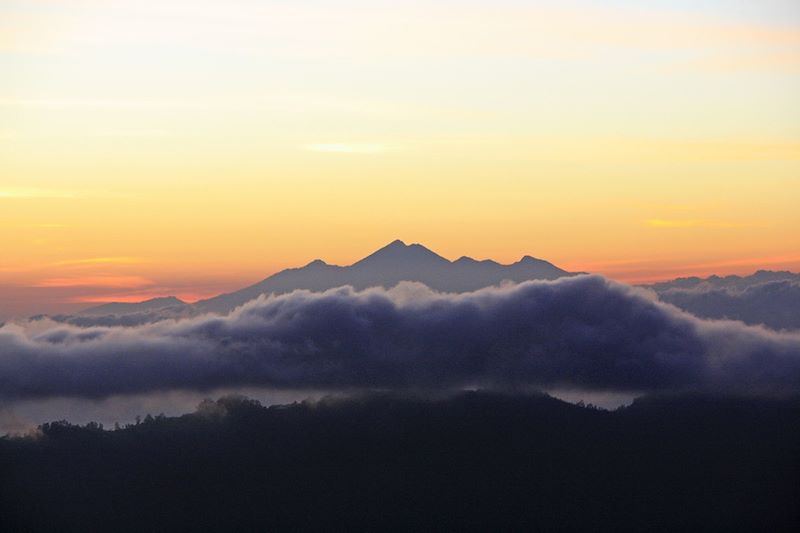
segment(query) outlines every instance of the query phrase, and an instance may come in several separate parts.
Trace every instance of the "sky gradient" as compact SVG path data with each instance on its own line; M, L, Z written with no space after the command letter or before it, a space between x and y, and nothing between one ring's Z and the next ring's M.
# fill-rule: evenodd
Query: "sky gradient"
M462 255L511 262L528 253L569 269L596 272L631 283L689 275L748 273L758 268L800 270L800 6L793 0L666 2L605 2L469 1L387 2L111 0L2 0L0 8L0 316L75 309L91 301L134 300L169 294L192 300L248 285L278 270L320 259L347 265L396 238L422 243L452 260Z

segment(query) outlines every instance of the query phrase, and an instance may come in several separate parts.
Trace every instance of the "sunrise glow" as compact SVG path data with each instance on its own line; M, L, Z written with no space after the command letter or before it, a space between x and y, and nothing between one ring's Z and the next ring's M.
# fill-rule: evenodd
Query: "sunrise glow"
M0 239L0 315L8 315L16 301L57 311L72 302L146 294L207 295L244 286L288 266L300 266L317 257L347 265L394 238L423 243L452 259L465 255L511 262L528 253L574 270L599 272L624 281L643 282L689 274L749 273L760 267L800 270L800 10L794 2L653 2L646 11L633 2L448 1L421 3L200 1L164 0L25 0L0 4Z

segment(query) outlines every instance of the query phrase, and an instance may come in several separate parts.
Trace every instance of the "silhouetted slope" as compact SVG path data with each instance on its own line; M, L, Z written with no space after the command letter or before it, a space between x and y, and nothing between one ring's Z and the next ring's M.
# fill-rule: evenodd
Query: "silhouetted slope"
M699 287L734 289L742 290L752 286L764 283L778 281L789 281L800 282L800 274L793 273L788 271L779 271L759 270L748 276L740 276L736 275L722 276L712 275L705 278L695 277L697 276L677 278L673 280L651 284L649 287L659 292L663 292L672 289L695 289Z
M430 400L384 396L266 408L240 398L204 403L195 414L171 419L155 419L114 433L56 423L43 427L43 437L35 440L0 439L0 530L100 531L105 530L156 531L371 530L455 530L792 531L799 525L800 399L783 400L698 397L653 398L638 401L625 410L608 412L574 406L548 397L469 393L448 399Z
M235 292L221 295L195 304L201 310L217 312L227 312L263 294L291 292L296 289L320 291L349 284L358 290L375 286L390 287L402 281L418 281L436 290L448 292L466 292L497 284L506 280L518 282L535 279L554 279L571 274L545 261L526 256L518 262L510 265L502 265L492 261L476 261L466 257L452 262L418 244L407 245L401 241L396 240L358 262L346 267L329 265L318 259L304 267L284 270L254 285Z
M174 297L156 298L136 303L114 302L88 308L75 315L35 315L32 319L49 319L80 326L133 326L154 322L161 319L180 318L206 312L226 313L263 294L284 294L299 289L322 291L347 285L360 289L379 286L389 288L403 281L421 282L434 289L447 292L467 292L509 281L519 282L537 279L555 279L572 274L545 261L526 256L512 265L503 265L491 260L477 261L467 257L451 262L419 244L407 245L400 240L396 240L350 266L330 265L318 259L303 267L286 269L271 276L256 284L231 293L222 294L190 305Z
M160 310L171 308L180 308L188 305L181 300L173 296L163 297L155 298L136 303L118 302L112 302L88 308L83 310L78 314L85 315L118 315Z

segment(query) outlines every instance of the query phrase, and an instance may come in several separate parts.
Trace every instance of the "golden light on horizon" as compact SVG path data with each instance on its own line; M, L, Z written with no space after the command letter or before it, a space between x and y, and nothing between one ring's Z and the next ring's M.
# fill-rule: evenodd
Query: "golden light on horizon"
M599 272L625 281L640 282L692 274L747 273L759 268L800 269L800 18L800 10L779 2L693 5L656 2L644 9L631 3L485 1L393 4L356 2L326 3L88 0L73 3L9 1L0 6L0 67L4 73L0 94L0 291L39 300L45 308L53 302L166 294L206 295L234 289L317 258L347 265L396 238L421 243L451 259L466 255L509 263L528 253L572 270ZM8 296L2 316L20 300Z

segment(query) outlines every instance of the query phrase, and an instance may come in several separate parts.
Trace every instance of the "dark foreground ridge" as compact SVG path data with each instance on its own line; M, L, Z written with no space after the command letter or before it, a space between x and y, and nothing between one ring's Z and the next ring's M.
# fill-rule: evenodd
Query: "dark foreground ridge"
M158 417L115 431L57 423L43 426L37 438L0 438L0 529L4 531L209 531L394 529L399 530L476 529L480 530L765 531L795 530L800 522L800 399L681 397L641 399L628 408L612 412L576 406L545 396L467 393L448 398L430 399L378 395L269 408L239 397L204 402L195 413L177 418Z

